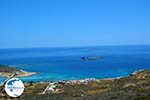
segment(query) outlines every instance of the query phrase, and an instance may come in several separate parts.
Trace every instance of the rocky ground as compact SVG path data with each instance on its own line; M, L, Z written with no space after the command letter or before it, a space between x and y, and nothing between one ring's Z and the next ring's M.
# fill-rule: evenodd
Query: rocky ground
M131 75L127 77L104 79L94 81L87 84L72 84L74 85L68 84L57 84L56 91L57 89L57 92L44 94L40 94L45 88L48 84L47 82L39 82L35 83L33 82L25 83L25 90L22 96L18 98L10 98L6 95L1 98L1 100L8 100L6 99L15 100L150 100L150 70L141 70L131 74Z
M76 84L72 85L68 84L59 84L58 83L57 88L59 91L55 93L43 94L45 95L39 94L39 93L43 91L43 90L47 85L49 83L30 83L26 84L26 89L23 95L19 98L17 99L22 100L150 100L150 70L141 70L136 72L135 72L128 77L125 77L113 79L109 79L97 80L93 82L89 82L88 84Z

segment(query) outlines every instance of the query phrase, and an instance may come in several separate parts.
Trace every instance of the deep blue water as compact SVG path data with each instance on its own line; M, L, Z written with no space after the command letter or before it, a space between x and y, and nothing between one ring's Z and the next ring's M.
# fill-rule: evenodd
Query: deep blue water
M144 45L142 46L109 46L89 47L67 48L41 48L19 49L0 49L0 64L9 65L33 72L38 72L38 74L36 75L31 76L27 77L21 77L22 80L27 81L32 81L30 80L39 81L51 80L53 81L57 80L72 79L80 79L89 77L100 78L104 78L122 76L126 76L130 74L132 72L139 69L150 69L150 46L148 45ZM105 58L98 60L82 60L81 57L83 56L102 56ZM0 80L4 80L6 78L2 77L1 76ZM23 66L20 64L28 64L27 66Z

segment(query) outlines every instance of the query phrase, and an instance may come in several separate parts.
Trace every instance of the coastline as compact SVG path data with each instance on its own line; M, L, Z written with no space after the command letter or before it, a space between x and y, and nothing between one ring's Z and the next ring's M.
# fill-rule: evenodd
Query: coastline
M23 73L21 74L16 75L19 76L31 76L37 74L37 72L28 72L23 70L19 70Z
M17 73L17 76L22 77L31 76L37 74L37 72L30 72L24 71L22 70L23 73L19 74L21 73ZM0 72L0 77L8 77L13 73L2 72Z
M15 73L17 77L18 76L29 76L37 74L37 72L30 72L20 69L13 67L4 65L0 65L0 77L8 77L12 74Z
M91 78L88 78L88 77L81 79L70 79L60 80L54 81L50 80L42 81L32 81L36 83L44 82L42 83L53 82L61 82L74 84L78 83L76 84L83 83L84 83L85 79L87 81L112 81L117 80L128 77L137 76L137 75L141 77L139 78L145 78L146 75L144 74L145 75L140 75L140 73L146 73L144 72L149 71L149 69L140 69L132 72L127 76L120 76L116 77L104 78L93 78L95 77ZM31 73L27 72L27 74L23 75L19 75L22 76L29 76L37 74L36 72L29 72ZM29 80L27 83L30 82Z
M9 66L1 65L0 68L4 70L3 68L5 67L6 68L6 67L9 68L9 72L8 69L4 69L6 70L4 71L0 71L0 77L9 77L14 71L16 74L16 76L22 77L26 77L31 76L39 73L35 72L29 72L24 70ZM138 69L140 70L136 70L132 72L128 75L124 76L113 77L103 78L93 78L95 77L92 78L86 77L82 79L72 79L58 80L54 82L63 81L69 81L75 82L79 83L77 82L82 81L86 79L102 80L113 80L120 79L125 77L136 76L137 73L138 75L138 73L146 70L148 69L143 70L145 69ZM49 80L41 81L43 80L39 81L41 80L37 81L34 82L45 82L52 81L54 80Z
M59 99L64 100L72 100L70 99L79 100L125 100L150 100L150 69L147 69L143 70L138 70L131 73L130 74L129 76L124 76L113 78L109 78L99 79L89 78L78 80L67 80L55 82L51 81L45 81L33 82L35 81L26 82L24 83L26 87L26 91L24 92L23 96L21 96L19 100L26 100L27 98L31 100L36 100L34 99L42 100L55 100ZM33 97L34 94L34 98Z
M105 78L101 79L89 78L72 80L52 81L51 80L47 81L24 81L24 84L26 88L26 90L23 94L23 96L20 96L19 100L27 100L25 99L33 100L37 99L38 100L55 100L59 98L59 99L64 100L68 100L72 99L79 100L111 100L113 97L114 99L113 100L150 100L148 99L135 99L135 97L142 97L147 98L147 94L149 97L150 93L150 69L140 69L130 73L129 76L123 76L112 78ZM21 71L25 73L24 75L31 75L32 73L24 71ZM34 99L33 97L34 94ZM121 97L120 95L121 93Z

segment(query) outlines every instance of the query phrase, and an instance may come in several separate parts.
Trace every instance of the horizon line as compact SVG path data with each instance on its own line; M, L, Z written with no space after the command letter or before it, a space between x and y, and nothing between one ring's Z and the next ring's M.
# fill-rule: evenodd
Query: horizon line
M84 47L82 48L87 47L98 47L102 46L100 47L107 46L150 46L150 44L115 44L109 45L110 44L106 45L90 45L76 46L53 46L49 47L51 46L36 47L13 47L15 48L11 47L1 48L0 49L32 49L45 48L79 48Z

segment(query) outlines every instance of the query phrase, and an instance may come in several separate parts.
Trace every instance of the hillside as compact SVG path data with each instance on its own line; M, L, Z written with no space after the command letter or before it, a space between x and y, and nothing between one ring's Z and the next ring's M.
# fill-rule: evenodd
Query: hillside
M57 88L59 91L55 93L43 94L45 95L38 94L41 92L42 92L48 83L28 83L26 84L26 88L24 94L18 99L21 100L63 100L150 100L150 70L141 70L133 73L128 77L104 79L97 80L93 82L91 82L87 84L76 84L72 85L68 84L59 84L58 83Z
M5 100L9 98L11 100L150 100L150 70L140 70L130 74L131 75L126 77L112 78L102 79L98 79L92 82L90 82L86 84L65 84L57 83L55 90L57 90L56 92L52 93L40 94L46 87L49 83L50 82L28 82L24 83L26 88L22 96L19 97L14 99L9 97L5 94L0 100Z

